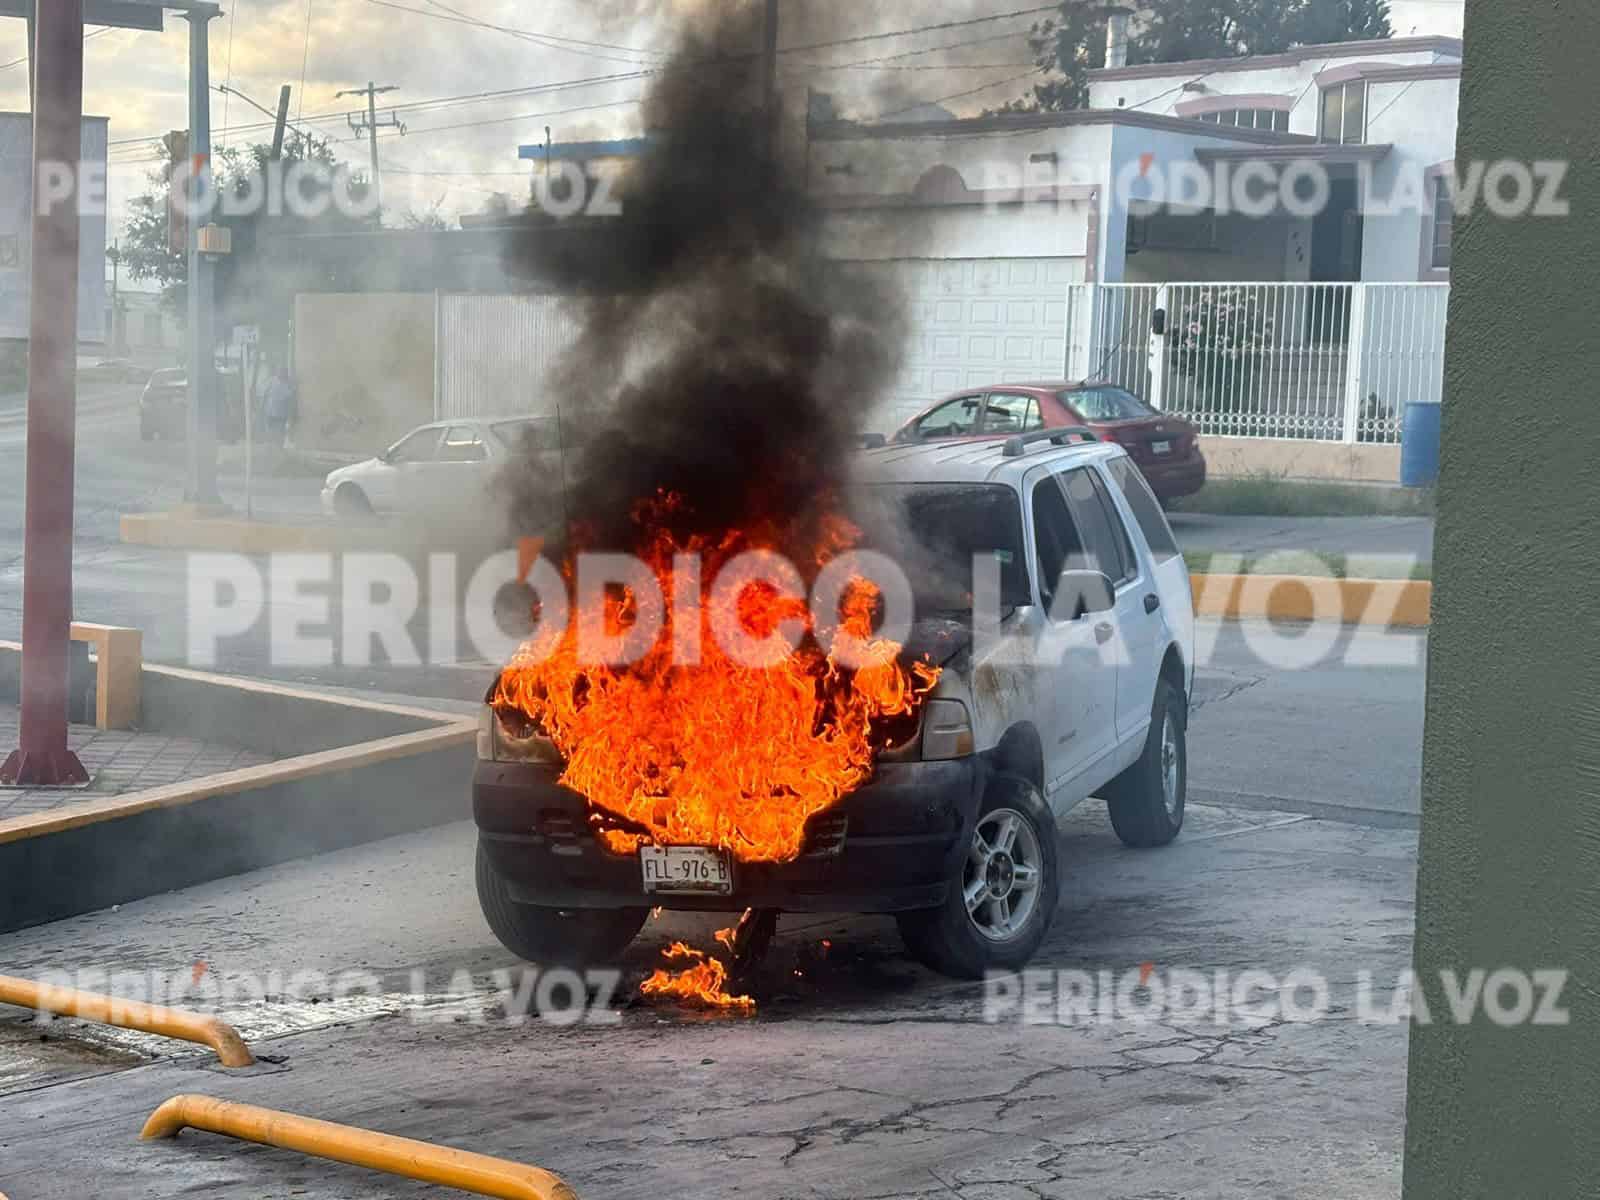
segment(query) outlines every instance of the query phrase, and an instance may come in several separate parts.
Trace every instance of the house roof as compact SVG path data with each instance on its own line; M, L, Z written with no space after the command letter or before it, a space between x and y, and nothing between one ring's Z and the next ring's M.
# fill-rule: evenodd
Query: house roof
M1146 78L1161 78L1268 69L1297 66L1309 61L1334 57L1395 55L1422 52L1430 52L1459 58L1464 50L1461 39L1438 36L1426 36L1299 46L1280 54L1135 65L1117 68L1103 68L1088 72L1091 82Z
M1008 113L941 121L892 122L868 124L850 121L829 122L812 127L813 141L843 141L1016 132L1076 126L1119 125L1153 129L1262 145L1289 145L1314 144L1316 139L1301 135L1218 125L1128 109L1082 109L1057 112Z

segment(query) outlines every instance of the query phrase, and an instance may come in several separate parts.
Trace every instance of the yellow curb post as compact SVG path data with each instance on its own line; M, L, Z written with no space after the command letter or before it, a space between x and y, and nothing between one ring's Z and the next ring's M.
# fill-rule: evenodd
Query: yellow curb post
M151 1115L140 1136L145 1139L174 1138L187 1127L407 1178L507 1200L578 1200L575 1192L559 1177L542 1169L474 1153L245 1104L192 1094L170 1098Z
M1409 580L1359 580L1296 576L1197 574L1191 576L1196 615L1227 620L1256 619L1307 621L1334 620L1342 624L1376 628L1427 628L1431 622L1432 582Z
M255 1059L237 1032L230 1026L215 1018L140 1002L0 975L0 1003L38 1010L209 1046L226 1068L241 1068L254 1065Z

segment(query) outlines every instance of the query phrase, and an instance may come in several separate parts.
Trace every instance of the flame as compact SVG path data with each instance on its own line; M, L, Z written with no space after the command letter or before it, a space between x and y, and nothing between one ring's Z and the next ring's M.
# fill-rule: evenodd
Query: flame
M754 1012L756 1002L748 996L731 994L726 990L727 968L721 961L682 942L676 942L662 953L667 961L691 964L676 971L659 968L641 984L641 995L678 999L709 1008ZM731 947L735 930L730 928L716 933L718 940Z
M776 523L763 522L719 536L675 536L667 528L679 502L663 495L638 507L642 559L661 586L665 612L641 611L640 599L625 589L606 594L603 613L581 613L563 630L539 634L519 651L501 677L491 704L501 713L518 713L551 738L566 764L560 783L588 798L597 836L612 853L630 854L647 844L716 847L747 863L787 863L803 853L807 822L867 781L895 723L913 716L940 676L928 663L901 664L901 645L873 636L877 588L859 576L845 590L836 629L815 629L804 601L759 580L732 592L714 587L726 566L745 553L772 553L793 539ZM643 619L661 619L661 634L637 662L619 668L579 661L580 629L600 621L607 635L624 636ZM799 634L800 647L760 666L730 657L715 633L732 627L760 642L780 630ZM812 537L808 558L819 568L858 542L860 533L840 517L829 517ZM683 555L699 556L699 587L686 604L675 565ZM838 661L843 644L854 649L855 670ZM698 661L684 662L683 646L698 645Z

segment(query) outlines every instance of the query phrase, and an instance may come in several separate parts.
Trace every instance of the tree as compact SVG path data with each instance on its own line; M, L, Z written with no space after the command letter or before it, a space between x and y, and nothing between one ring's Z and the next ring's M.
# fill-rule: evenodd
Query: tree
M1388 0L1145 0L1134 19L1136 31L1129 43L1129 64L1162 63L1279 53L1297 46L1389 37ZM1063 0L1060 13L1035 26L1031 40L1037 63L1056 76L1035 87L1034 97L1008 105L1008 110L1062 110L1086 106L1089 71L1105 66L1106 16L1104 6L1084 0Z
M162 288L164 304L182 310L188 266L186 254L172 249L169 238L169 164L165 163L148 173L146 190L132 200L122 242L123 263L135 279L156 281ZM313 220L282 214L255 213L245 216L216 216L215 223L229 226L234 234L234 254L224 273L234 275L253 252L259 225L269 218L284 232L289 224L333 231L361 226L330 207L324 215ZM264 176L271 161L271 145L257 143L244 148L226 147L213 153L213 175L218 190L244 196L252 179ZM320 164L331 172L342 166L326 140L291 131L285 139L281 159L283 170L301 162ZM365 182L351 188L357 196L364 194ZM157 143L157 151L164 157L167 150Z
M317 216L296 215L287 204L235 215L220 212L207 219L231 229L233 251L219 262L216 277L216 329L221 337L235 324L259 326L263 351L281 362L286 352L289 311L294 293L316 287L315 268L268 260L258 249L268 231L275 235L354 232L370 229L370 217L353 217L329 203ZM123 262L134 278L160 283L164 305L182 313L186 303L187 257L169 246L168 188L169 165L151 171L146 191L132 200L122 243ZM213 176L219 192L244 197L268 175L273 162L270 144L258 143L242 148L230 146L213 153ZM290 131L277 167L287 175L298 164L316 164L332 175L344 168L325 140ZM369 195L364 177L357 173L348 187L352 200L359 207Z

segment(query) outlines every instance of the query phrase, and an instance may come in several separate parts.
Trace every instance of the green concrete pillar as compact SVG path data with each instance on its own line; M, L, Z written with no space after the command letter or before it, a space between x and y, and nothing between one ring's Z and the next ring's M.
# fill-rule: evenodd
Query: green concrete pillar
M1424 772L1416 963L1433 1022L1411 1028L1405 1191L1406 1198L1600 1196L1600 69L1600 4L1593 0L1468 0L1458 164L1551 160L1571 164L1563 189L1571 215L1500 217L1481 204L1456 226L1446 372L1443 446ZM1570 972L1560 1003L1571 1015L1566 1027L1500 1027L1477 1005L1471 1024L1452 1024L1440 972L1453 971L1468 986L1474 969ZM1517 999L1509 988L1498 999L1503 1010Z

